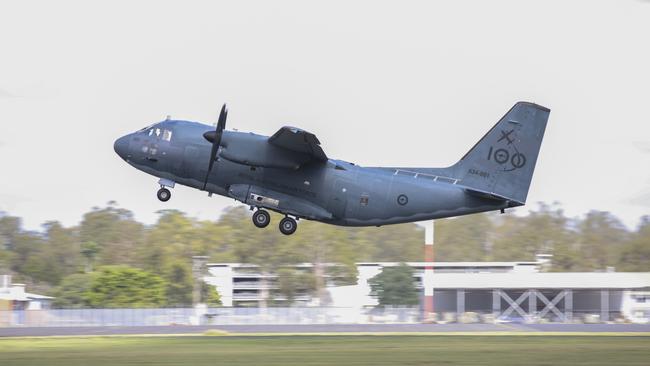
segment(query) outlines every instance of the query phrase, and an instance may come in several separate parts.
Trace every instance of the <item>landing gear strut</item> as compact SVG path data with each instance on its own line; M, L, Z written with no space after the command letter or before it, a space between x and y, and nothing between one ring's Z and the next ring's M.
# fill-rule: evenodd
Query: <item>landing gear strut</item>
M163 187L158 190L157 195L158 199L163 202L167 202L171 197L171 192L167 189Z
M297 221L292 218L287 216L280 221L279 226L279 230L285 235L290 235L294 233L297 229Z
M267 211L262 209L258 209L253 215L252 218L254 225L259 228L263 228L269 225L270 221L270 215Z

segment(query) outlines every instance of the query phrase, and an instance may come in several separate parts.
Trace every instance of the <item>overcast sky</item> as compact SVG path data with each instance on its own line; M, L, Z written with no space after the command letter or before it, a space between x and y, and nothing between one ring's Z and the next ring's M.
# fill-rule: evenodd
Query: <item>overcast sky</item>
M130 167L113 152L113 141L120 136L166 117L213 123L223 102L229 104L228 128L271 134L284 124L294 125L315 132L328 156L367 165L436 167L453 164L519 99L548 106L552 111L528 199L530 209L536 201L560 201L570 216L580 216L592 209L611 211L633 228L641 215L650 213L650 2L637 0L583 1L294 1L169 2L157 1L76 1L0 1L0 210L23 217L27 228L35 229L48 220L59 220L69 226L77 223L85 211L114 199L146 223L154 223L159 209L174 208L200 218L214 219L234 201L180 186L174 189L172 200L163 204L156 199L157 179Z

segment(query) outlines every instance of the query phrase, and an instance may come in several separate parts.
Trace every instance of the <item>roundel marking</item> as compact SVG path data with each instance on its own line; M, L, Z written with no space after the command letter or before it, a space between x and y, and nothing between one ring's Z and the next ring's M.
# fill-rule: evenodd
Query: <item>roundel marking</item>
M408 202L408 197L405 195L404 194L400 194L397 198L397 202L398 204L403 206L407 204Z
M497 149L494 154L494 158L497 163L502 164L503 164L509 160L510 156L508 151L504 149Z

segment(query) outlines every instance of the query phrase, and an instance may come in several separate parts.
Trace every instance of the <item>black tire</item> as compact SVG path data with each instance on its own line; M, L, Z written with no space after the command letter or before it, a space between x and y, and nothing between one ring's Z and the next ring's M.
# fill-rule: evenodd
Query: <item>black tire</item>
M266 210L259 209L253 214L252 218L254 225L259 228L264 228L268 226L271 220L270 215Z
M162 188L158 190L157 195L158 199L163 202L167 202L171 197L171 193L168 189L164 188Z
M279 231L285 235L290 235L294 233L297 229L297 223L295 219L288 217L286 217L281 220L279 224Z

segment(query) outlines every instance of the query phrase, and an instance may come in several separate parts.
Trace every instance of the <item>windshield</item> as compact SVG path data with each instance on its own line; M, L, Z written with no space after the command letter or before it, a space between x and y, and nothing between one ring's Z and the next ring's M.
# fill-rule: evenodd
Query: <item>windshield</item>
M160 140L167 141L171 141L172 136L173 132L171 128L163 124L155 123L140 130L136 133L143 133L150 137Z
M158 123L154 123L154 124L149 125L137 131L138 132L142 132L146 130L151 128L157 124Z

